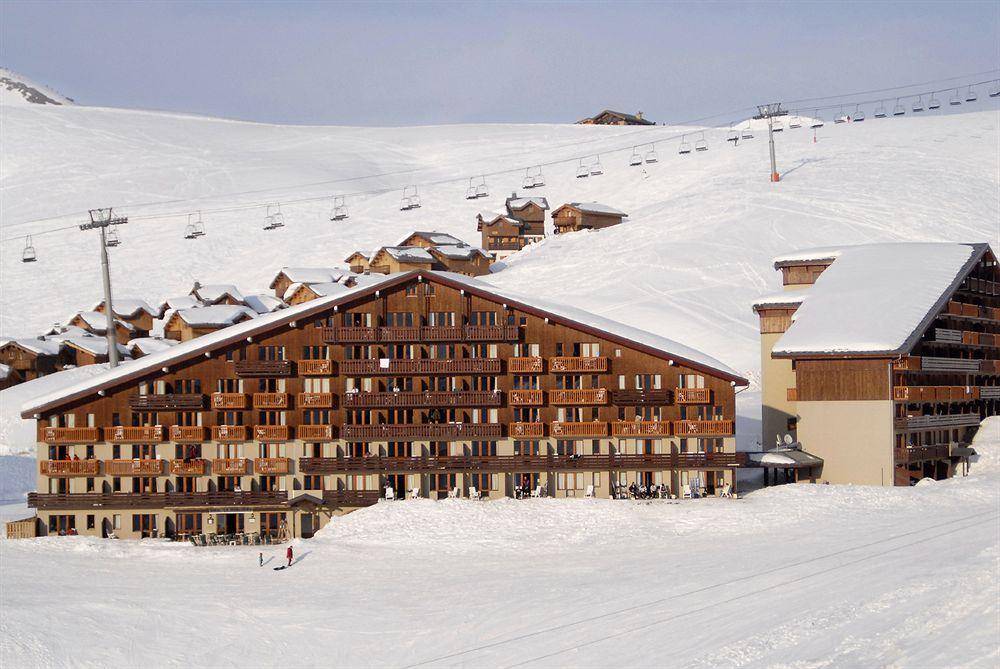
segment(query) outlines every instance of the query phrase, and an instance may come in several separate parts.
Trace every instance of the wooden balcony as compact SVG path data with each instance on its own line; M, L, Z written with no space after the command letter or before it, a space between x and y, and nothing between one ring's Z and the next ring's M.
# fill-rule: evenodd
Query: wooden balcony
M128 398L129 407L134 410L172 411L181 410L198 410L204 408L204 394L148 394L146 395L133 395Z
M612 404L619 406L664 406L673 404L673 393L668 390L649 389L645 390L618 390L612 391Z
M508 403L512 406L538 406L544 404L544 391L537 389L517 389L508 392Z
M247 395L240 393L220 393L219 392L211 394L211 404L213 409L247 409Z
M288 409L288 393L264 392L262 393L253 393L252 398L254 408L261 409Z
M43 431L42 439L45 443L52 444L71 444L94 443L101 441L101 428L93 427L68 428L46 427Z
M917 356L906 356L892 361L892 365L895 370L902 371L919 371L921 368L921 359Z
M944 372L975 373L981 371L983 360L946 357L939 357L924 356L920 358L920 371Z
M175 425L170 427L170 440L176 442L201 442L205 440L206 432L206 428L201 426L185 426Z
M574 389L552 390L548 391L549 403L555 405L600 405L607 404L609 396L608 390L602 388L596 389Z
M638 438L671 436L671 425L670 421L615 421L611 423L611 432L612 436L621 437L633 437Z
M219 425L212 427L212 440L222 442L238 442L247 440L247 427L240 425Z
M508 431L510 438L520 440L543 438L545 433L545 424L540 422L514 422L509 424Z
M106 428L106 440L112 443L153 443L163 441L163 427L159 425L154 426L141 426L137 427L121 426Z
M325 505L333 507L363 507L372 506L378 503L381 498L381 492L378 490L362 491L352 490L328 490L323 492L323 501Z
M949 316L967 319L980 319L995 320L1000 313L1000 309L993 308L979 305L954 301L949 301L946 312Z
M291 438L290 433L290 427L286 425L255 425L253 432L253 436L254 440L267 442L282 441L287 441Z
M247 491L237 492L101 493L48 494L40 493L28 493L28 507L43 509L145 509L168 508L201 508L205 509L239 507L272 508L284 508L288 506L288 495L286 491Z
M502 437L502 428L500 424L466 423L428 423L421 424L344 425L342 429L342 438L346 441L360 441L364 442L379 441L453 441L487 439L498 439Z
M712 400L712 394L710 389L704 388L675 388L675 402L680 405L705 404L710 404Z
M544 371L544 359L540 357L516 357L507 359L509 373L514 374L542 374Z
M288 377L293 375L293 365L291 361L285 360L278 360L270 361L266 360L246 361L235 362L235 373L241 377Z
M215 475L236 475L241 476L247 474L248 458L232 458L230 459L214 459L212 462L212 473Z
M961 413L957 414L917 415L894 418L894 426L896 430L905 431L919 431L943 428L957 428L978 426L981 421L979 413Z
M164 474L164 460L156 459L117 459L113 460L105 460L105 473L109 476L159 476Z
M176 459L170 460L169 470L171 475L186 476L206 475L207 465L207 460L199 458L190 460Z
M465 337L462 326L426 326L421 329L420 337L423 341L432 342L454 342L463 340Z
M980 399L980 388L975 386L895 386L893 390L893 399L897 401L918 402L965 401Z
M895 449L895 458L897 464L907 464L929 460L944 459L949 457L950 453L950 446L946 444L918 446L904 448L899 448Z
M320 408L333 408L333 393L320 393L310 392L308 393L299 393L297 399L299 409Z
M378 328L378 334L379 340L383 342L419 342L421 339L421 328L418 326L401 326L399 327L390 326Z
M322 376L333 375L334 371L334 364L332 360L302 360L297 363L299 374L307 376Z
M344 408L390 408L411 407L422 408L457 407L502 406L502 393L498 391L448 391L402 392L376 393L372 392L346 393L342 398Z
M258 458L254 459L254 470L257 474L268 475L279 475L288 474L290 470L290 462L289 458L278 457L280 458Z
M40 474L54 477L67 477L80 476L93 477L99 475L99 467L100 461L96 460L39 460L39 470Z
M335 431L332 425L299 425L296 429L297 436L300 440L310 442L325 442L334 440Z
M550 435L554 438L595 437L603 437L608 435L608 423L599 421L585 422L561 422L557 421L551 423L550 431Z
M514 325L466 325L464 328L464 339L467 341L518 341L520 336L520 331L518 327Z
M445 375L466 375L501 374L501 360L494 358L466 358L464 359L393 359L384 361L378 360L356 360L344 361L341 365L341 374L351 376L368 376Z
M325 327L321 329L321 336L324 342L329 343L374 343L378 341L378 329L371 327Z
M730 420L682 420L673 422L673 430L675 435L680 436L694 435L717 436L730 436L734 434L734 421Z
M549 359L549 369L550 373L585 373L589 374L598 373L607 373L609 366L607 357L553 357Z

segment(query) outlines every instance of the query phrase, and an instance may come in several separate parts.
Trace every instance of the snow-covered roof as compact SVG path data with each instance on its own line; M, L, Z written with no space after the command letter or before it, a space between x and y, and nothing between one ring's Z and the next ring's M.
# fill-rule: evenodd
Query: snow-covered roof
M570 202L559 209L567 206L575 208L585 213L622 216L627 216L626 213L608 205L603 204L596 202Z
M57 325L45 333L45 339L58 341L66 338L84 336L92 336L91 332L77 326L71 325Z
M133 355L138 351L146 355L166 350L178 344L176 340L160 338L147 337L133 339L128 342L127 347Z
M286 276L290 282L303 284L322 283L337 281L342 276L346 273L346 270L335 268L301 268L283 267L271 282L270 287L274 287L278 279L282 275Z
M787 467L791 468L802 467L813 467L822 465L824 461L819 457L795 448L776 448L760 453L750 453L749 456L751 461L766 467Z
M237 289L235 285L227 284L210 284L208 285L201 285L192 289L191 294L207 302L213 303L221 300L228 296L237 301L242 302L244 298L241 292Z
M416 263L433 263L434 259L427 249L422 247L394 246L389 246L380 248L399 262ZM374 259L377 251L370 256Z
M568 325L597 328L611 338L642 347L663 357L712 371L740 385L746 385L747 381L729 367L708 355L672 340L579 309L513 293L458 274L428 271L411 271L403 274L372 276L343 293L306 302L183 342L168 350L152 354L84 381L32 399L22 407L22 415L26 417L60 404L90 395L98 390L154 373L171 364L192 358L296 320L310 317L338 305L371 293L387 285L398 285L418 276L463 288L542 312L549 318L568 321Z
M8 339L0 339L0 347L12 343L37 355L56 356L61 352L62 348L61 340L46 340L34 338L10 338Z
M514 221L512 220L507 213L488 210L483 210L477 213L477 218L481 219L483 222L489 224L501 218Z
M166 298L160 306L161 313L170 310L175 310L193 308L201 305L204 303L194 295L185 295L176 297ZM163 317L168 317L168 314Z
M314 283L310 284L298 283L291 284L286 290L284 296L285 300L289 300L301 287L306 286L318 296L323 297L342 293L350 289L345 284L338 282L327 282L325 283Z
M486 253L481 249L467 244L459 244L457 245L435 245L431 250L451 259L467 260L479 255L484 257L488 257Z
M360 256L366 260L367 260L371 257L360 251L357 250L352 252L346 258L345 256L344 262L350 262L351 259L356 256Z
M519 210L524 208L530 204L534 204L544 210L549 210L549 205L545 197L517 197L515 198L508 198L506 202L508 206L511 210Z
M795 252L780 255L774 258L774 265L776 269L784 265L808 263L811 262L831 262L840 256L842 249L841 247L822 247L816 248L806 249Z
M113 304L113 310L115 315L122 318L132 318L137 317L140 311L144 312L157 319L161 312L156 310L148 304L145 300L134 298L112 298ZM104 304L104 300L101 300L92 307L92 311L98 311Z
M63 342L68 346L79 349L97 356L108 355L108 340L104 337L75 337L66 339ZM128 349L121 344L117 344L117 348L123 356L129 355Z
M257 316L256 312L249 308L241 305L233 305L219 304L195 308L178 310L175 314L191 327L227 327L248 318L253 318Z
M95 311L81 311L74 315L68 322L71 322L79 317L88 327L97 332L105 332L107 327L107 316L103 313ZM115 324L129 331L135 331L134 326L117 318L114 319Z
M414 231L402 237L395 245L400 246L413 236L419 235L433 244L459 244L463 241L445 232L433 231Z
M842 247L838 251L836 259L806 291L808 296L794 314L791 325L774 346L773 353L777 355L876 353L898 354L908 352L930 322L945 306L950 296L967 272L989 247L984 244L940 243L884 243Z
M795 306L801 304L807 297L810 291L806 288L798 288L793 290L779 291L763 295L756 299L753 304L754 308L767 307Z
M260 293L258 294L249 294L244 296L244 304L258 314L270 313L278 309L284 308L286 305L283 300L269 293Z

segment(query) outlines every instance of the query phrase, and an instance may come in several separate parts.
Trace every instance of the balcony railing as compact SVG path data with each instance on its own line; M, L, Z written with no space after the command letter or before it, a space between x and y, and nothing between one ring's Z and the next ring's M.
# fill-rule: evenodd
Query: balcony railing
M254 393L252 397L254 408L263 409L284 409L288 408L288 394L276 392L264 392L262 393Z
M396 359L374 360L354 360L344 361L341 365L342 374L353 376L393 375L392 376L425 374L429 375L446 374L472 375L483 374L501 374L501 360L494 358L466 358L464 359Z
M895 457L897 464L906 464L935 459L941 459L948 458L950 454L950 446L947 444L939 444L895 449Z
M371 327L324 327L321 331L321 336L324 342L331 343L374 343L378 341L378 329Z
M511 374L542 374L544 371L544 359L540 357L516 357L514 358L508 358L508 369Z
M257 360L255 361L239 361L235 363L235 371L238 376L245 377L287 377L293 375L293 365L291 361L285 360Z
M253 438L258 441L286 441L290 439L290 428L286 425L255 425L253 433Z
M981 420L980 415L976 413L960 414L928 415L897 417L894 421L894 425L897 430L922 430L940 428L979 426Z
M298 393L298 407L302 409L313 408L333 408L333 394L320 392Z
M1000 386L981 386L979 389L979 394L982 399L1000 399Z
M465 423L422 424L345 425L342 428L342 438L347 441L401 441L424 440L440 441L449 440L496 439L502 438L501 424Z
M123 426L110 427L105 429L105 436L107 441L114 443L146 443L159 442L163 440L163 428L159 425L154 426L141 426L137 427Z
M734 434L734 421L730 420L682 420L673 422L673 428L674 434L679 436L692 435L711 435L728 436Z
M182 507L201 508L226 507L286 507L288 503L288 495L286 491L261 491L226 492L101 493L48 494L40 493L28 493L28 507L43 509L90 509L99 508L114 509Z
M179 459L174 459L170 461L169 471L173 475L185 476L204 475L206 472L207 466L207 461L200 458L187 460Z
M417 342L421 340L421 328L418 326L386 326L378 328L378 337L381 342Z
M345 490L328 490L323 492L323 501L325 505L336 507L365 507L377 504L381 497L381 493L377 490L369 491Z
M254 461L254 469L257 474L270 475L277 475L288 474L290 469L289 462L289 458L277 457L279 458L256 458Z
M159 394L133 395L128 398L130 408L134 410L196 410L204 408L204 394Z
M893 390L893 398L897 401L921 402L928 401L962 401L980 399L980 388L975 386L895 386Z
M247 427L240 425L220 425L212 427L212 437L214 441L227 442L235 442L247 440Z
M516 389L508 392L508 403L512 406L538 406L544 404L544 391L537 389Z
M105 471L107 476L159 476L164 474L164 460L156 459L118 459L114 460L105 460Z
M614 421L611 425L611 432L612 436L625 437L653 437L670 436L671 432L671 425L670 421Z
M663 406L673 404L672 392L668 390L658 390L654 389L644 390L616 390L612 392L612 404L619 406Z
M101 429L96 427L65 428L53 427L48 427L43 429L43 442L50 444L70 444L93 443L101 441Z
M925 356L920 358L920 371L962 372L965 373L972 372L972 373L980 371L982 361L977 359L950 358L948 357L931 357Z
M675 388L675 395L676 403L688 405L693 404L711 404L711 390L707 388Z
M519 337L519 327L512 325L467 325L439 326L401 326L363 327L331 327L323 328L321 335L324 341L330 343L416 342L499 341L517 341Z
M502 405L502 393L498 391L453 391L401 392L376 393L370 392L347 393L341 398L346 408L382 408L415 407L423 408L450 407L497 406Z
M540 422L514 422L509 424L508 430L510 438L518 440L524 440L544 437L545 431L545 424Z
M298 370L300 374L307 376L328 375L332 375L334 370L334 364L332 360L325 359L323 360L302 360L298 362Z
M99 475L99 460L39 460L39 470L40 474L49 476L58 477L85 476L91 477Z
M555 438L586 437L602 437L608 435L608 423L599 421L587 422L558 422L551 422L550 435Z
M169 436L171 441L180 442L200 442L205 440L206 429L201 426L185 426L175 425L170 428Z
M549 367L550 373L603 373L608 371L608 366L609 359L606 357L553 357L549 359Z
M513 325L466 325L464 329L464 339L468 341L518 341L520 332L518 327Z
M248 458L230 458L228 459L214 459L212 462L212 473L215 475L243 475L247 474Z
M297 435L300 440L317 442L330 441L334 440L335 431L332 425L301 425L296 428Z
M213 409L245 409L247 406L247 395L240 393L220 393L219 392L211 394L211 403Z
M558 389L548 391L549 403L555 405L594 405L607 404L609 396L608 390L602 388L596 389Z

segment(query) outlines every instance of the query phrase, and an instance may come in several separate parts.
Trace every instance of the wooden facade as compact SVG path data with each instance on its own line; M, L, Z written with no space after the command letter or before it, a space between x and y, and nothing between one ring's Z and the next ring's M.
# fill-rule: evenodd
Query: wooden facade
M618 483L662 484L675 490L696 480L710 491L732 482L744 460L734 452L735 385L747 382L730 374L490 293L485 288L430 272L401 274L343 296L313 301L237 327L232 337L206 348L185 344L147 364L136 362L102 385L37 407L39 438L39 493L31 498L45 527L53 527L53 518L73 515L79 533L131 536L130 511L156 516L160 534L178 534L180 512L198 515L203 531L233 527L232 514L280 512L294 535L309 536L332 515L375 502L387 487L434 498L474 488L487 497L513 495L516 488L539 488L553 496L613 495Z
M640 110L635 115L606 109L593 116L582 119L577 122L578 124L591 125L655 125L655 122L643 118L643 114Z
M42 353L19 343L15 339L0 345L0 364L8 365L17 372L19 378L25 382L61 370L69 358L65 353L55 354Z
M604 211L589 208L586 203L570 203L561 206L552 212L555 233L558 234L590 229L601 229L620 224L625 216L623 212L614 212L614 210Z

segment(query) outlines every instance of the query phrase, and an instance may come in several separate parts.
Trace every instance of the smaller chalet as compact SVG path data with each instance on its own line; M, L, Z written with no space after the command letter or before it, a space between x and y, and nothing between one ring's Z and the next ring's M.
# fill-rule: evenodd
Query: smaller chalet
M18 384L24 381L24 379L20 372L9 365L0 362L0 391Z
M105 314L97 311L81 311L68 321L68 325L100 337L105 337L107 333L107 318ZM127 343L136 333L136 328L125 321L115 318L115 335L119 343ZM153 323L150 318L150 325Z
M553 211L553 221L555 234L559 234L589 229L600 229L610 227L622 223L627 214L611 206L595 202L571 202L560 207Z
M193 295L186 295L182 296L166 298L159 306L160 313L163 314L160 318L165 318L169 317L169 312L180 310L205 306L203 302Z
M10 366L26 381L50 374L62 369L64 362L64 348L62 342L31 338L0 340L0 363Z
M286 308L287 304L281 299L270 294L263 293L259 294L250 294L244 295L244 305L258 314L262 314L271 313L280 309Z
M354 273L391 274L415 270L433 270L448 271L469 276L477 276L489 273L490 256L481 249L471 246L448 233L416 231L401 239L402 244L379 247L366 256L357 250L345 259Z
M186 341L256 317L257 313L243 305L216 304L198 308L178 310L171 315L164 326L164 337L178 341Z
M369 271L369 257L359 251L355 251L344 260L352 273L361 274Z
M134 328L133 337L146 337L153 328L153 320L162 318L163 312L152 307L144 300L131 298L114 298L114 316ZM105 302L102 300L92 307L92 311L103 314L105 310Z
M228 284L217 284L203 285L196 281L189 294L208 305L229 305L233 306L244 305L244 296L234 285Z
M130 341L127 348L132 358L141 358L141 357L166 350L179 343L177 340L160 338L146 337L148 338L137 338Z
M545 197L519 197L514 193L505 201L506 212L481 211L477 216L477 229L481 234L483 248L495 259L501 259L523 248L528 244L544 239L544 230L545 212L550 208Z
M463 244L463 241L447 233L435 231L416 231L404 237L395 245L399 247L420 247L427 248L439 245L456 245Z
M340 268L299 268L283 267L271 282L269 287L277 298L286 299L286 294L290 286L294 284L311 284L332 283L340 281L349 274L348 270Z
M108 350L108 342L105 336L86 336L84 337L74 337L65 339L61 342L65 345L67 354L71 357L71 364L77 367L88 365L107 363L109 359ZM126 359L130 357L128 349L119 342L117 348L121 359Z
M288 305L295 305L314 300L321 297L325 297L348 291L351 287L341 282L326 282L324 283L295 283L290 285L285 292L285 300Z
M634 125L655 125L654 121L643 118L643 112L639 111L635 115L606 109L593 116L579 120L576 124L593 125L615 125L619 126Z

